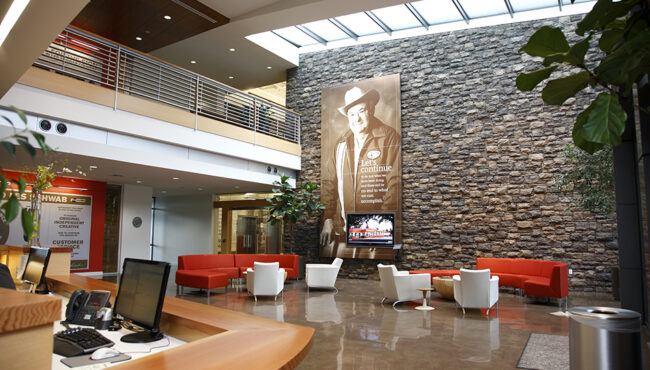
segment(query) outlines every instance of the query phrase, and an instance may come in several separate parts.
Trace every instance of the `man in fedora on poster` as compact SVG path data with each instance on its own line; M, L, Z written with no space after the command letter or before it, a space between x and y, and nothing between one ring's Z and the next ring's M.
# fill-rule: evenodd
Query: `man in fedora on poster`
M398 208L396 192L402 191L399 186L401 143L401 137L394 129L375 117L375 107L381 97L376 89L366 91L356 86L346 91L344 99L345 105L338 108L339 112L347 118L349 130L336 142L333 157L322 175L322 191L333 195L325 205L324 220L320 240L324 247L334 248L335 242L345 242L345 216L347 212L384 211L394 211Z

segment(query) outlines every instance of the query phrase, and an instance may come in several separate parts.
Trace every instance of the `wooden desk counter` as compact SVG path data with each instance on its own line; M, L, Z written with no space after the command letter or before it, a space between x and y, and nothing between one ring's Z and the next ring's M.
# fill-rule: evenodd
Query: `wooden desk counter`
M170 335L187 342L187 344L118 365L116 369L264 369L294 368L302 361L311 348L314 329L307 327L266 319L238 312L166 296L161 317L161 329ZM53 291L67 295L76 289L93 290L101 289L111 291L113 298L117 292L117 284L72 274L68 276L55 276L47 277Z
M51 367L53 343L52 337L53 331L53 323L61 319L61 299L50 296L31 294L8 289L0 288L0 348L2 348L2 369L42 369Z

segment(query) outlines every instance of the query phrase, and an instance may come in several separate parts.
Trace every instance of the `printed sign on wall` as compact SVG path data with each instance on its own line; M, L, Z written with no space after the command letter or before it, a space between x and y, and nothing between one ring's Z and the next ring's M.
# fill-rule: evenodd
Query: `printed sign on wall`
M41 219L39 236L41 245L46 246L65 246L74 248L71 255L71 270L87 269L89 262L92 209L92 196L73 194L63 194L46 192L42 194ZM8 225L0 227L1 232L0 239L5 240L4 244L13 245L22 245L26 243L19 216ZM29 208L31 192L27 191L20 198L21 207ZM4 197L10 196L8 190Z
M322 187L321 198L326 207L321 228L321 257L334 257L384 259L394 259L395 251L390 248L351 248L346 243L346 225L348 213L395 212L394 238L395 244L401 244L401 140L400 83L399 74L395 74L322 89L321 133L321 177Z

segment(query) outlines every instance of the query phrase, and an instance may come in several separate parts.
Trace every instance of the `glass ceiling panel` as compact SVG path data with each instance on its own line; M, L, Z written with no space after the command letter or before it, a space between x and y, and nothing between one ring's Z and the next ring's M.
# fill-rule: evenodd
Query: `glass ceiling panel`
M538 9L553 7L559 6L557 0L510 0L514 11L516 12L520 12Z
M302 24L311 31L328 41L340 40L348 38L350 37L333 24L327 20L322 20L318 21Z
M373 10L372 12L392 30L399 30L420 27L422 27L420 23L405 5L399 5Z
M360 36L370 35L374 34L383 33L382 29L364 13L357 13L338 17L334 18L336 19L356 34Z
M562 0L563 5L571 5L571 1L569 0ZM594 0L576 0L575 3L581 3L593 1ZM617 2L617 0L614 0L614 2Z
M436 24L460 21L463 19L451 0L425 0L411 3L416 9L425 19L430 24Z
M504 1L502 0L459 0L459 2L470 18L470 19L504 14L508 14L508 11Z
M274 30L274 32L292 42L300 46L305 46L315 44L318 42L313 39L292 25L291 27L282 28L280 29Z

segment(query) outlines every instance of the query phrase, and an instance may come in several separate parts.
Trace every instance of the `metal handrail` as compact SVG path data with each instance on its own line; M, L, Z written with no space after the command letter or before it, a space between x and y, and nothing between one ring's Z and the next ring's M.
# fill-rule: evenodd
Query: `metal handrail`
M70 27L63 31L37 59L34 66L50 70L97 85L114 90L117 98L117 92L152 100L184 110L194 114L214 119L295 143L300 143L300 115L285 108L255 97L203 76L198 75Z

